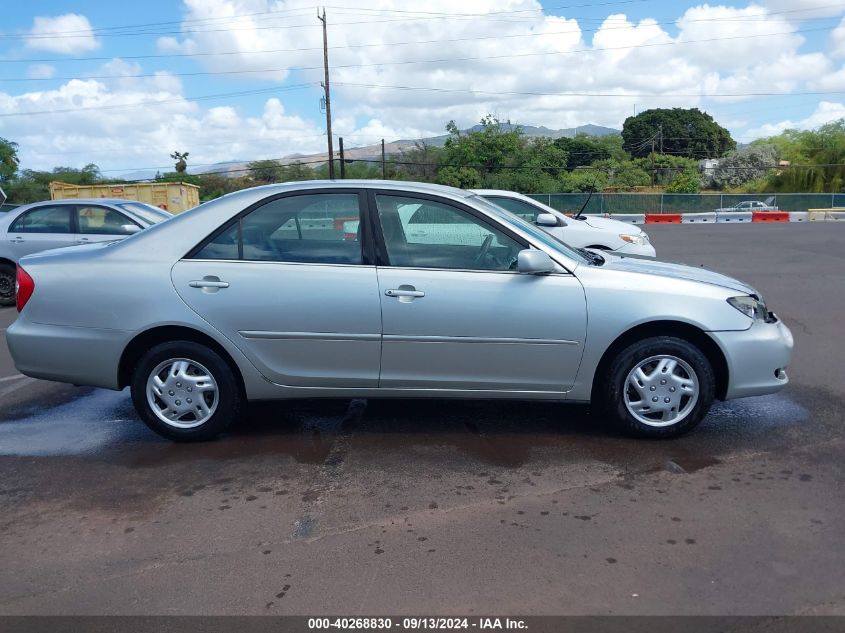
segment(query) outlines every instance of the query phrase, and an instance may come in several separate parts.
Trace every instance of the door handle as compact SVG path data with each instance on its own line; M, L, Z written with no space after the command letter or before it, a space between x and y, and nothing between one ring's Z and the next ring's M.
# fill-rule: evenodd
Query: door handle
M403 284L398 289L389 289L385 290L385 296L398 298L399 302L407 303L411 302L418 298L421 298L425 296L425 292L417 290L412 286Z
M16 243L22 243L25 241L22 237L18 236L17 236L12 240Z
M400 289L389 289L385 291L385 295L391 297L405 297L420 298L425 296L425 292L423 291Z
M222 289L229 287L229 283L221 280L215 276L207 276L200 280L191 280L188 285L193 288L199 288L203 290L203 292L210 293L215 293Z

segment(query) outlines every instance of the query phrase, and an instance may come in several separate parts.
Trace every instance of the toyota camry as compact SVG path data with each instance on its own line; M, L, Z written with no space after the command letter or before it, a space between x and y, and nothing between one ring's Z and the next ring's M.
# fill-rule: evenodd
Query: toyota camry
M497 398L590 402L594 411L632 434L645 437L673 437L695 428L715 400L773 393L785 387L792 350L792 335L755 289L730 277L697 268L570 247L549 233L470 192L435 185L385 181L313 181L264 186L229 194L120 241L71 247L21 258L17 268L17 320L5 333L17 369L33 377L118 390L128 387L141 419L160 435L183 441L215 438L236 421L247 401L304 398Z

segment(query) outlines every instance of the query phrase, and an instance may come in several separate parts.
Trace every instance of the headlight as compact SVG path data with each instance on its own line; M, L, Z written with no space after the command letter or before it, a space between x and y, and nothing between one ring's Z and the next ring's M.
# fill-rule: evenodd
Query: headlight
M750 318L763 321L768 320L769 314L766 304L762 300L752 296L747 295L728 298L727 302L735 308Z
M648 236L644 234L633 235L625 234L620 234L619 236L623 241L640 246L642 246L648 243Z

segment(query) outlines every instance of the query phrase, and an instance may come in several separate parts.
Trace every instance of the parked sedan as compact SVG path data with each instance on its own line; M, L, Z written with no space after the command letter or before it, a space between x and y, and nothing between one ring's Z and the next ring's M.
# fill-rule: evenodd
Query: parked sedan
M622 255L636 255L655 258L656 253L646 232L634 225L607 218L592 215L588 216L570 217L532 198L515 192L502 190L472 190L474 192L507 211L537 225L569 245L578 248L588 248L616 253Z
M15 305L15 264L22 256L50 249L85 243L119 240L172 216L167 212L144 203L119 199L77 199L71 200L40 202L19 207L0 216L0 306Z
M754 289L737 280L697 268L573 249L534 225L469 192L435 185L385 181L312 182L264 186L224 196L119 242L74 247L22 258L18 270L18 319L5 333L16 367L28 376L113 389L128 387L140 416L151 429L177 441L218 437L237 419L246 401L301 398L499 398L591 402L599 415L642 437L669 437L689 431L703 419L713 400L772 393L785 387L792 350L792 335ZM479 244L447 239L460 223L484 234ZM422 209L440 232L414 234L410 219ZM358 220L353 236L343 229L351 217Z

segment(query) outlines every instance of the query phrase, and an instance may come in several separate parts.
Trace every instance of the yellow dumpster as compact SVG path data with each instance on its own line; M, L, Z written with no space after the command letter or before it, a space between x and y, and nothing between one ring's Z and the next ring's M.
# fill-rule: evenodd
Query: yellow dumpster
M166 210L175 214L190 209L199 205L199 187L192 184L177 182L127 183L83 185L76 185L55 181L48 184L52 200L57 200L83 198L115 198L141 201Z

